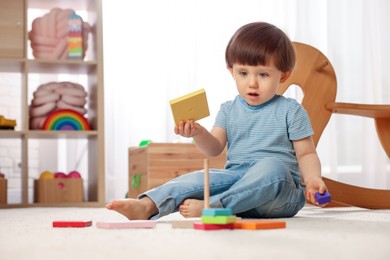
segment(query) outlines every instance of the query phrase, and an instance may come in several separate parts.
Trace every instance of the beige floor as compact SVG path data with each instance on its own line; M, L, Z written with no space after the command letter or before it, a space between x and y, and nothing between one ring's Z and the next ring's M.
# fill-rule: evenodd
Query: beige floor
M381 260L390 259L390 210L374 211L357 208L336 208L324 209L308 206L303 209L295 218L286 219L287 229L250 231L241 230L203 231L188 229L172 229L170 221L183 218L178 214L172 214L161 219L155 229L100 229L95 226L96 221L113 221L124 220L120 215L102 208L38 208L16 209L0 209L0 260L9 260L27 259L52 260L81 259L85 260L110 259L140 260L145 259L250 259L317 260L326 259ZM51 228L53 220L92 220L95 224L86 228Z

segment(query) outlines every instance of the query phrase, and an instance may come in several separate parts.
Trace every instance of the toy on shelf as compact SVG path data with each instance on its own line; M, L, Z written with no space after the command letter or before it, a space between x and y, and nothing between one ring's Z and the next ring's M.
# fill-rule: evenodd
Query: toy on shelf
M40 174L39 178L40 180L47 179L54 179L55 177L53 173L49 171L44 171Z
M31 102L29 114L30 114L30 129L41 129L47 116L52 112L61 109L69 109L74 111L82 115L82 116L88 112L84 107L87 101L86 102L87 93L82 86L76 83L68 82L50 82L45 84L40 85L37 89L33 94L33 98Z
M32 24L32 29L29 33L29 39L31 42L32 53L35 58L42 59L59 59L64 60L69 58L69 44L68 40L69 36L73 37L74 36L69 25L73 26L73 22L79 23L80 29L78 27L77 36L81 38L81 50L79 47L79 39L77 42L77 55L78 59L84 59L88 44L88 36L90 31L90 27L88 23L82 21L81 17L75 14L75 11L71 9L66 9L54 8L48 13L41 17L35 19ZM74 49L73 41L70 46L73 53Z
M83 41L82 34L83 22L81 17L74 12L70 15L70 16L68 20L68 59L72 59L81 60L83 59Z
M87 119L77 112L69 109L61 109L52 112L47 116L42 126L42 130L62 130L69 131L74 130L79 131L92 130Z
M67 178L81 178L81 174L77 171L72 171L68 173Z
M16 124L16 120L6 119L4 116L0 115L0 130L13 130L15 128Z
M204 89L196 91L170 101L170 104L174 119L176 125L178 125L180 121L194 120L198 120L206 117L210 115L206 94Z
M68 176L63 172L57 172L55 173L54 174L54 178L56 179L67 178Z
M44 171L40 174L39 178L40 180L47 179L55 179L72 178L81 178L81 174L77 171L72 171L67 174L66 174L62 172L58 172L54 173L50 171Z

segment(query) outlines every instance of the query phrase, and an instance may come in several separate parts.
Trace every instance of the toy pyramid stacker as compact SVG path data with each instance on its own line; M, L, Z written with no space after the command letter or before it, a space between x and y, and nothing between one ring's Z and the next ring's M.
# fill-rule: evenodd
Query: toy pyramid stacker
M286 228L286 221L276 221L254 220L240 220L232 213L232 209L228 208L209 208L209 199L210 195L209 186L209 180L208 159L204 159L204 208L202 212L201 222L195 222L193 225L194 229L203 230L210 230L233 229L243 229L250 230L267 229Z

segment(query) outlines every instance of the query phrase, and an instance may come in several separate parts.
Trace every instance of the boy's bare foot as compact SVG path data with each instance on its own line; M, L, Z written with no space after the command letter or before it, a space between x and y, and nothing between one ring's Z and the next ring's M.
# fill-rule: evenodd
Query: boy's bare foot
M158 213L158 210L154 202L148 197L145 197L139 200L137 199L130 199L114 200L106 205L107 209L116 211L126 217L130 220L147 220L152 216Z
M187 218L196 217L201 217L204 204L203 200L190 199L186 199L181 203L179 207L179 211L181 215Z

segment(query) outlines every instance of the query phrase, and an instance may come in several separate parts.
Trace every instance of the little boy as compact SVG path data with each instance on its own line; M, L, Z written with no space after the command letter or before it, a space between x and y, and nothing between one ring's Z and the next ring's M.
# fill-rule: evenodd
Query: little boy
M271 218L292 217L304 206L306 199L317 205L314 196L315 192L324 193L327 189L321 178L321 167L312 138L313 132L308 115L302 106L294 100L276 94L279 85L288 79L295 65L295 54L291 42L284 32L269 23L257 22L245 25L237 30L228 44L225 56L227 67L236 83L238 94L235 99L222 104L213 127L210 132L198 123L193 121L181 122L174 129L175 133L188 138L193 138L199 149L209 156L217 156L227 147L227 162L224 169L210 169L210 208L231 208L234 214L240 217L255 218ZM177 211L185 217L198 217L202 215L203 201L203 171L195 171L181 176L142 194L136 199L114 200L105 207L116 211L131 219L155 219Z

